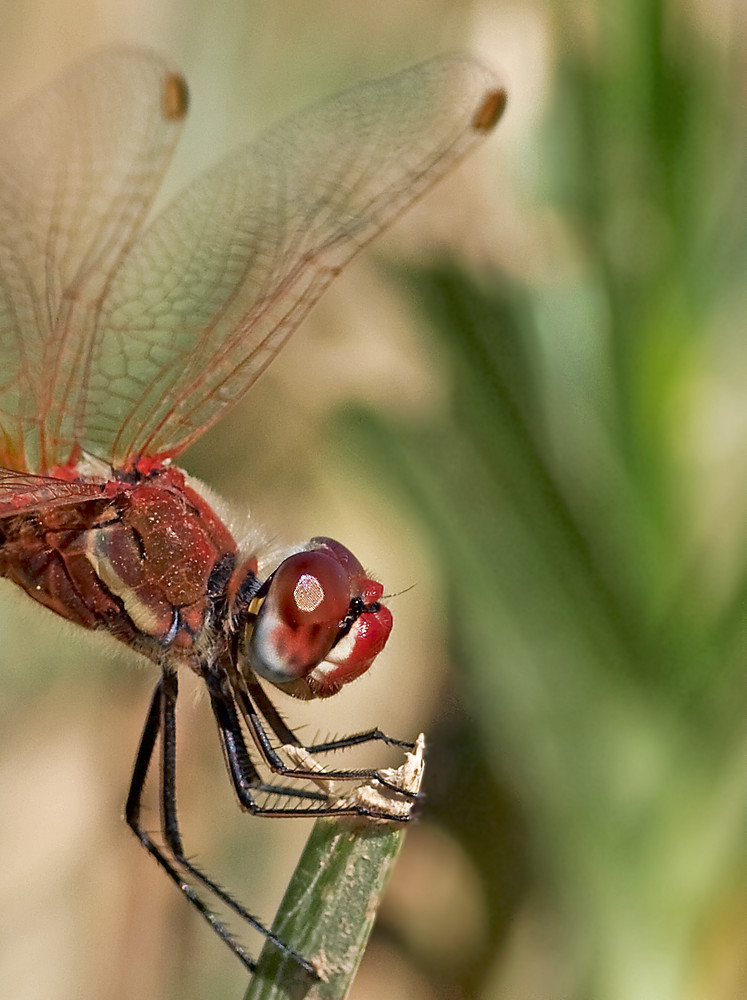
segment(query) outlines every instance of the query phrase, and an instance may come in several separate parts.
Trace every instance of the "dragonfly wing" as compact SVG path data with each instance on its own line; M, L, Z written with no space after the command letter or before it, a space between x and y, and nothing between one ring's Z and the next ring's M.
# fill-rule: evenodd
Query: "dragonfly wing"
M101 310L99 337L92 360L83 448L122 468L143 455L166 457L177 454L241 396L264 369L336 274L360 249L458 161L491 128L503 107L504 95L487 69L466 56L442 57L382 80L362 85L285 122L254 144L242 147L195 181L136 242L115 273Z
M0 122L0 453L0 462L17 468L44 469L66 462L72 456L82 418L98 312L111 272L139 229L174 148L186 107L186 90L180 77L156 56L133 47L103 49L73 66L51 86L26 100Z
M36 509L75 505L88 501L102 498L105 494L106 484L76 481L67 481L51 477L39 476L0 467L0 518L26 513Z

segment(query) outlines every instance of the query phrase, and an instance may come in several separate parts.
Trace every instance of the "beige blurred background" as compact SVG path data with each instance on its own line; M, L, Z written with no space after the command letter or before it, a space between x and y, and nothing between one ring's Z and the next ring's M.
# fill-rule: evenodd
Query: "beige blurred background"
M502 76L510 93L506 117L486 144L345 272L250 395L186 454L182 464L263 529L270 543L326 534L341 539L396 594L393 638L371 674L323 706L283 706L308 739L378 725L396 736L432 735L431 794L422 821L409 832L351 1000L742 1000L747 994L747 899L744 689L747 522L745 292L745 11L741 1L664 0L329 2L31 0L2 6L0 96L8 104L96 45L124 41L156 47L185 72L191 91L190 118L159 204L230 147L318 98L450 49L471 49ZM4 585L0 590L0 985L13 1000L240 997L246 975L139 848L121 819L133 759L155 677L153 668L63 626ZM208 705L185 676L180 704L180 813L186 849L259 914L270 921L309 830L306 823L245 818L233 802ZM500 378L480 397L481 365L434 332L441 318L421 271L447 259L464 291L465 324L482 317ZM359 436L334 416L351 400L384 414L392 439ZM420 466L413 443L420 435L436 453ZM397 449L410 457L397 472L384 466ZM484 427L471 417L484 404Z
M165 187L165 198L233 145L287 114L359 80L386 73L444 50L470 48L511 79L511 111L496 137L370 253L354 263L298 333L291 346L241 405L186 456L183 464L221 494L243 516L249 511L273 541L297 541L320 533L343 539L393 592L416 586L394 602L397 625L385 656L370 675L326 706L288 706L290 717L317 734L349 732L375 725L409 738L429 726L447 661L434 565L412 525L323 431L324 412L353 396L400 412L426 414L441 401L438 369L403 295L390 289L374 254L400 262L445 247L479 265L484 258L514 257L505 244L505 230L519 231L511 197L497 189L495 176L507 190L544 86L546 43L541 11L532 8L445 2L360 4L226 1L34 2L5 6L0 52L0 90L3 106L50 79L69 62L96 46L123 41L151 46L168 56L188 77L191 101L189 122ZM240 996L245 978L239 965L191 912L137 845L121 819L130 770L156 672L128 655L64 627L4 585L0 591L0 632L2 636L0 789L4 809L0 830L0 979L3 995L19 999ZM180 707L180 808L186 846L258 913L270 920L310 827L304 822L258 821L242 816L233 802L210 713L191 679L184 677ZM413 996L419 977L373 952L353 996ZM480 222L507 218L500 246ZM464 885L451 879L449 893L464 893ZM464 862L453 846L455 872Z

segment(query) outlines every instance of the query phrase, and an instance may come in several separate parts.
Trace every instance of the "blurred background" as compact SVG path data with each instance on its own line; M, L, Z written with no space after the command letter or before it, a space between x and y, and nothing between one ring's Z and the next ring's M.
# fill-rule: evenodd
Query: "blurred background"
M744 669L747 658L747 367L745 253L747 249L747 8L738 0L579 0L575 3L423 0L354 5L317 1L167 0L3 3L0 91L8 104L96 45L120 40L152 45L182 67L192 88L191 118L167 182L166 197L232 145L316 98L443 51L470 48L502 74L511 95L504 121L476 155L348 269L250 396L185 455L183 464L278 542L325 534L342 539L394 594L395 632L373 672L324 706L281 706L309 738L376 725L405 738L425 730L430 746L423 818L409 833L351 1000L742 1000L747 994L747 738ZM240 997L246 984L242 970L139 849L121 818L132 762L156 671L63 626L6 585L0 587L0 983L13 1000ZM250 819L234 805L208 707L185 676L180 716L180 811L187 849L269 921L309 831L303 822Z

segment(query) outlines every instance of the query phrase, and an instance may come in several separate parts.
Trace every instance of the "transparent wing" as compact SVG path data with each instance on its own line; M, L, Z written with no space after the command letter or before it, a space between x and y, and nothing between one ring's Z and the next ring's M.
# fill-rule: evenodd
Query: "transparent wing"
M249 388L331 281L353 255L458 161L494 125L506 100L489 71L468 57L453 56L437 59L385 79L362 85L285 122L254 144L241 148L196 180L134 244L116 270L100 308L98 336L91 355L82 448L123 468L142 455L165 457L179 453Z
M76 505L90 500L99 499L105 496L106 484L76 481L66 481L50 477L39 476L0 467L0 519L42 508L47 510L53 507Z
M44 469L69 461L82 434L97 314L111 274L141 224L177 140L186 107L186 91L182 79L155 55L136 49L105 49L75 65L49 87L23 102L0 123L0 463L20 469Z

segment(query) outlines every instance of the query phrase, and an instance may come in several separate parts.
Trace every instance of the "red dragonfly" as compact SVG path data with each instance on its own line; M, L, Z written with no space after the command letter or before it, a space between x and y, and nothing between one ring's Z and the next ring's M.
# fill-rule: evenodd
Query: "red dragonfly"
M256 555L242 551L198 484L171 462L247 391L345 263L489 133L504 108L505 96L488 71L469 57L445 56L349 91L290 119L253 144L240 147L197 179L151 224L143 223L180 134L188 104L184 79L156 55L137 48L113 48L90 55L5 117L0 129L0 572L54 613L87 629L106 631L158 666L160 673L138 750L126 806L126 820L148 852L250 971L256 963L202 898L204 893L262 932L313 975L313 964L289 949L185 854L177 821L175 784L177 669L190 667L206 684L232 785L244 810L267 816L353 814L389 822L407 819L411 800L378 770L325 770L325 777L389 789L389 799L329 797L307 756L374 741L408 747L376 730L305 748L281 718L261 682L299 698L326 698L367 670L387 641L393 618L382 602L383 589L341 543L321 536L290 552L272 574L261 580ZM141 796L160 736L161 844L141 826ZM290 762L282 747L299 750Z

